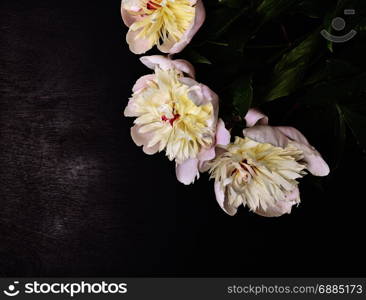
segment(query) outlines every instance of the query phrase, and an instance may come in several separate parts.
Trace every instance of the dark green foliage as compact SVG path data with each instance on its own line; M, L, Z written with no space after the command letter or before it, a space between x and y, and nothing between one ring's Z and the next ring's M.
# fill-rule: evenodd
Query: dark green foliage
M354 138L362 149L366 148L366 0L209 0L204 2L207 10L207 20L202 29L182 55L197 65L199 81L207 83L219 94L221 100L220 115L228 126L236 133L245 126L243 117L250 107L258 107L268 113L273 124L296 126L305 130L310 140L319 139L319 134L327 137L327 143L321 147L334 155L334 168L341 158L345 143ZM354 29L359 33L349 42L337 44L326 40L320 33L325 28L330 34L341 36ZM332 28L332 20L336 17L344 18L347 26L343 31L337 31ZM355 9L356 15L344 16L344 9Z

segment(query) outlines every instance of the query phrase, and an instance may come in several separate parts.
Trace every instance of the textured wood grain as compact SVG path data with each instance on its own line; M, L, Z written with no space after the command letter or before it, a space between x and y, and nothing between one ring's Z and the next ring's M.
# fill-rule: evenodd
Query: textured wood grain
M119 12L120 0L99 1L96 5L92 1L0 0L0 276L78 276L179 275L293 276L350 274L357 275L364 269L365 247L360 236L364 224L362 209L357 209L354 201L361 190L361 180L347 176L358 162L358 154L349 158L323 194L310 185L303 185L303 204L293 215L273 220L263 219L243 210L234 218L227 217L216 204L211 183L204 174L202 181L191 187L185 187L175 182L174 165L161 155L147 157L130 140L129 129L132 121L121 116L134 82L141 74L148 72L129 51L124 41L126 30L122 24ZM342 194L353 187L347 197L349 205L344 205Z

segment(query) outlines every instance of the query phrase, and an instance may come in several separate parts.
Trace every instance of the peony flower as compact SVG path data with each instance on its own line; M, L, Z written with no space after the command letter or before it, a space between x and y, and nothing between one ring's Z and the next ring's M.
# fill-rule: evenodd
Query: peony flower
M218 96L206 86L198 83L187 74L194 76L193 66L184 60L171 60L162 56L141 57L142 62L147 66L155 70L154 74L144 76L137 81L133 89L133 94L124 112L125 116L136 117L131 132L134 142L139 146L143 146L143 151L148 154L165 151L168 158L175 161L177 165L177 175L179 180L188 184L188 179L192 182L198 174L198 161L207 157L211 159L217 139L216 135L217 127L221 127L220 132L222 134L222 121L218 121ZM193 164L197 167L195 173L188 173L192 177L188 178L187 167L191 172Z
M126 39L131 51L136 54L142 54L149 50L156 45L161 52L173 54L179 52L187 45L188 45L193 37L202 25L205 18L205 11L202 0L122 0L121 11L123 20L125 24L129 29Z
M218 203L228 215L235 215L238 207L242 204L259 215L270 217L280 216L286 213L291 213L292 206L300 202L300 197L297 180L306 174L305 169L317 176L325 176L329 174L329 167L318 152L310 145L305 137L297 129L290 127L272 127L267 125L268 119L258 111L251 109L246 116L247 126L253 126L243 131L244 137L236 137L234 142L226 146L220 146L217 150L217 155L215 159L207 163L205 167L209 170L211 177L215 179L215 192Z

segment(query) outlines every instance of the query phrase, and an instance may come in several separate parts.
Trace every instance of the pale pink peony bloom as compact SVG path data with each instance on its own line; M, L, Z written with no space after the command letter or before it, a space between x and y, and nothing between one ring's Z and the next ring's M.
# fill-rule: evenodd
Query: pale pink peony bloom
M186 184L193 182L198 175L199 162L213 159L215 155L214 148L217 142L225 143L229 135L224 126L222 121L218 119L218 96L206 86L195 81L194 76L194 70L191 64L184 60L172 60L163 56L141 57L142 62L148 67L155 70L154 74L147 75L140 78L133 88L133 94L124 112L125 116L135 117L134 125L131 130L131 135L135 143L139 146L143 146L143 151L148 154L164 151L169 159L176 162L178 180Z
M311 146L305 137L297 129L290 127L276 127L268 126L268 118L257 110L251 109L245 117L248 128L243 131L244 138L236 137L235 142L226 146L217 148L218 154L215 159L207 163L206 166L211 174L211 178L215 178L215 192L218 203L227 214L235 215L240 205L248 206L251 210L260 215L268 217L276 217L291 212L292 206L300 202L300 196L297 179L303 177L306 169L315 176L325 176L329 174L329 167L315 148Z
M136 54L142 54L149 50L156 45L161 52L172 54L178 53L189 44L193 37L202 25L205 19L205 11L202 0L122 0L121 9L122 18L125 24L129 29L126 39L131 51Z

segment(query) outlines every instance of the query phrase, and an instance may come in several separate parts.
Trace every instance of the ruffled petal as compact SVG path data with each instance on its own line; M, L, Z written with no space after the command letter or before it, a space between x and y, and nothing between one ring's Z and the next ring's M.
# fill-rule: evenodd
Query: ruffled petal
M172 60L164 56L160 55L153 55L151 56L144 56L140 58L140 60L144 65L153 70L158 66L160 68L164 70L172 69L173 67L173 65Z
M298 130L292 127L277 127L275 128L285 135L293 141L292 144L299 149L303 151L304 156L304 160L307 164L307 168L309 172L316 176L326 176L330 173L330 169L328 165L324 160L319 152L312 146L309 143L305 136Z
M141 126L136 125L131 128L131 136L133 140L137 146L143 146L143 152L149 155L152 155L158 152L159 148L159 144L156 144L156 145L152 147L148 147L146 146L152 138L151 134L149 133L142 133L139 131L140 127Z
M252 127L256 125L268 125L268 117L259 111L260 110L254 109L253 108L249 110L245 117L245 119L247 127Z
M320 154L314 147L310 145L305 137L299 131L294 128L290 127L275 127L258 125L251 128L248 128L243 131L244 136L249 137L249 138L261 143L269 143L273 145L273 146L285 148L291 143L294 146L303 152L304 158L303 160L306 162L308 171L316 176L327 176L330 171L328 164L324 160Z
M145 38L140 38L142 37L137 38L138 34L139 34L140 30L136 31L129 30L126 37L126 40L129 46L131 52L132 52L136 54L142 54L146 52L152 48L154 43L150 40Z
M328 165L322 157L320 153L313 147L311 145L307 146L307 145L295 142L291 142L295 147L303 151L304 158L302 159L306 162L308 171L315 176L319 176L321 177L329 175L330 171L330 169Z
M175 68L181 71L189 76L194 79L195 77L195 70L192 64L189 62L185 60L181 59L175 59L177 60L173 60L173 65L174 63Z
M203 149L197 156L198 159L200 163L202 163L206 161L209 161L215 158L215 147L212 147L208 149Z
M230 142L231 137L230 132L226 129L224 121L221 119L219 119L217 123L216 138L216 144L221 145L228 145Z
M164 42L163 44L157 45L158 50L162 52L162 53L173 54L175 54L170 52L170 51L175 44L177 42L171 39L167 38Z
M129 11L128 11L122 7L121 8L121 14L124 24L128 27L130 27L133 23L137 21L139 19L135 16L130 14Z
M202 25L203 25L206 15L204 6L202 0L197 0L196 3L196 8L195 19L191 26L187 30L183 35L179 42L175 42L171 40L169 40L165 41L162 45L158 45L158 49L163 52L166 53L175 54L181 52L191 41L193 37L197 32Z
M192 78L188 77L183 77L179 79L180 82L190 87L194 86L198 84L196 80Z
M223 189L222 188L221 184L219 182L215 182L214 187L216 199L221 208L227 213L224 207L225 198L225 194Z
M218 117L219 103L219 99L218 95L207 86L203 84L200 84L200 86L202 90L204 98L205 99L212 103L213 106L216 113L216 120Z
M176 165L176 174L178 181L186 185L188 185L194 182L196 178L200 177L199 176L198 167L198 159L189 159L181 163Z
M137 93L148 86L147 82L152 81L155 79L155 75L153 74L149 74L151 75L145 75L138 79L133 87L133 92L136 93Z
M200 172L204 172L208 171L208 167L206 162L210 161L216 157L217 153L220 153L222 149L215 146L220 145L224 146L229 144L230 142L231 137L230 133L226 128L224 123L222 119L219 119L217 123L216 130L216 139L215 144L211 149L207 150L206 150L202 153L200 153L198 157L199 159L199 168Z
M194 80L191 78L185 77L180 79L181 82L186 85L190 86L189 97L195 104L199 106L204 105L211 103L213 106L214 111L215 115L215 120L218 120L219 99L218 95L205 85L198 83Z
M187 61L182 59L173 60L168 57L163 56L159 55L153 55L151 56L145 56L140 58L141 61L144 65L153 70L157 67L158 67L164 70L173 69L173 68L180 71L185 74L186 74L192 78L196 77L195 76L195 71L193 65Z
M268 143L273 145L273 146L285 148L288 144L289 140L282 132L278 130L274 127L262 125L256 125L256 126L249 128L243 130L243 132L244 136L249 138L257 142L262 143Z
M277 200L275 206L268 207L266 211L265 211L261 208L258 209L255 213L262 216L267 217L279 217L285 214L290 214L292 210L292 206L297 204L300 200L300 193L298 187L295 187L293 191L288 193L285 195L285 199L281 200Z
M191 86L191 88L188 94L190 99L198 106L205 105L211 103L213 108L214 115L213 119L209 120L207 125L212 128L216 130L217 119L218 121L219 105L219 99L218 95L205 85L196 83L196 86L194 80L190 78L182 78L181 81L184 84Z
M308 145L310 145L308 141L304 135L298 130L292 127L279 126L275 127L275 128L282 132L282 133L294 141L295 141L302 144L310 146Z
M139 115L136 112L136 107L134 101L133 97L132 99L131 97L130 100L129 100L127 105L124 111L124 116L127 117L136 117Z
M155 74L150 74L152 75L147 75L143 76L137 80L133 88L133 93L136 94L140 92L145 88L147 87L149 81L153 81L155 78ZM130 98L126 107L124 111L124 116L129 117L136 117L138 116L137 109L134 98L133 96L132 98Z
M141 0L122 0L121 5L121 9L128 10L126 11L138 12L141 8L140 9Z
M227 203L227 200L225 196L225 192L222 186L219 182L215 182L214 187L214 188L216 199L221 208L225 211L224 212L231 216L234 216L237 212L237 207L231 206L230 207Z

